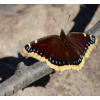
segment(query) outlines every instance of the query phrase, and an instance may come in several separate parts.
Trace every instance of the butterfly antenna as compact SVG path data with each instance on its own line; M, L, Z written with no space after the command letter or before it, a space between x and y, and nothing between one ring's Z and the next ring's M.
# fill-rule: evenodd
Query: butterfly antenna
M63 28L59 25L54 17L53 16L53 20L56 24L59 29L61 29L60 35L62 33L66 33L64 31L64 28ZM71 15L69 15L67 20L67 24L66 22L67 26L65 27L68 27L68 22L69 24Z
M71 15L69 15L66 23L66 28L67 28L70 21Z
M63 34L65 37L65 33L63 28L59 25L54 17L53 16L53 20L56 24L59 29L61 29L60 34L60 38Z
M63 30L63 28L59 25L54 17L53 16L53 20L56 24L59 29Z

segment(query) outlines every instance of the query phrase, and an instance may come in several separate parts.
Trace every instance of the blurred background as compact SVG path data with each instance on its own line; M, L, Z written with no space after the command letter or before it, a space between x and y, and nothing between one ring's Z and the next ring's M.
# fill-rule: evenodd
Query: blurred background
M8 4L10 5L0 5L0 78L1 82L2 82L8 78L12 75L13 75L19 62L19 57L18 53L24 46L26 44L29 42L44 36L55 34L59 34L61 30L62 27L66 33L67 34L70 32L82 32L86 31L95 25L100 19L100 6L98 5L89 5L85 4L81 5L33 5L12 5ZM72 71L66 71L61 74L57 73L47 76L40 80L35 83L32 84L26 88L22 90L20 90L15 94L13 95L100 95L100 64L98 60L95 59L100 59L100 55L99 51L100 47L98 46L96 50L92 53L90 59L86 62L85 66L80 72ZM56 22L53 20L55 18Z

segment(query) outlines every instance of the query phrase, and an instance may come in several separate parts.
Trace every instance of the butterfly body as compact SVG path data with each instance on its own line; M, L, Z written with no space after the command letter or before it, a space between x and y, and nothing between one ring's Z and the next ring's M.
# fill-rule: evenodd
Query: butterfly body
M63 30L62 29L60 36L57 35L53 35L38 39L38 40L32 42L28 45L25 46L24 53L28 55L27 56L35 58L39 60L39 61L46 62L48 66L56 70L61 71L69 69L78 70L79 70L83 67L85 59L89 56L92 50L95 46L95 45L97 42L97 38L95 36L88 34L73 33L66 35L65 34Z

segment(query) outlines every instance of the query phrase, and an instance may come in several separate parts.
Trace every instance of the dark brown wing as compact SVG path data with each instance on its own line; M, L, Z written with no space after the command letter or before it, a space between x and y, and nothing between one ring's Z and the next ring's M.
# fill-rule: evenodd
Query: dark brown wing
M96 38L94 37L96 36L85 34L73 33L66 36L63 31L61 31L61 35L60 36L54 35L47 37L42 38L37 40L30 43L30 46L25 46L26 51L29 52L29 55L32 51L32 55L30 56L37 58L39 61L40 59L40 57L37 57L34 53L40 56L45 58L44 62L45 60L46 62L46 59L50 62L55 65L61 66L66 65L79 65L81 62L83 58L87 51L88 47L95 43Z
M52 36L43 38L42 38L38 40L37 39L37 43L33 42L35 41L31 42L31 47L34 49L36 49L35 53L36 52L38 51L38 53L40 56L39 52L40 53L44 54L41 56L44 56L46 58L52 63L56 64L60 61L59 65L61 65L61 63L66 63L62 61L67 61L68 58L65 58L65 52L66 48L62 41L61 40L59 36L55 35Z
M85 34L75 33L71 33L69 34L65 37L62 33L63 36L60 35L61 38L66 48L66 54L65 52L66 56L65 54L66 58L69 58L67 62L72 65L76 65L81 63L82 60L90 45L94 44L95 42L95 38L96 40L95 36L87 34L83 33Z

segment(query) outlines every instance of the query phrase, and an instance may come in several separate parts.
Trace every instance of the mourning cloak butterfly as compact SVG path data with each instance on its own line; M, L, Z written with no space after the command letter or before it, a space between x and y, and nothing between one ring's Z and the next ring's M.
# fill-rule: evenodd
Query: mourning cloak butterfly
M39 61L46 62L49 67L59 71L62 71L70 69L76 70L80 70L83 66L86 58L87 58L97 42L97 38L93 35L87 34L83 33L85 34L76 33L74 32L67 35L66 36L63 30L62 30L60 34L60 36L56 35L46 36L48 37L41 38L32 42L31 43L26 45L23 51L23 53L29 57L32 57L38 59Z

